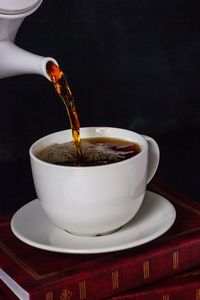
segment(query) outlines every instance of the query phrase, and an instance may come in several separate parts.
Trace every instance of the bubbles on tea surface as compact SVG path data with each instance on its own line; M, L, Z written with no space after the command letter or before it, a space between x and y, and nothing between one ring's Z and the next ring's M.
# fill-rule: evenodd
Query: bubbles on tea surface
M95 139L81 139L82 156L82 160L77 160L77 155L75 146L73 142L69 142L61 144L53 144L39 152L37 155L38 158L46 162L59 165L74 166L92 166L103 165L120 161L126 159L135 155L139 153L140 149L139 145L125 141L120 141L120 143L115 141L111 142L110 140L105 142L106 138L102 141L95 141Z
M77 156L75 146L73 142L68 142L70 143L58 144L53 144L39 152L36 157L46 162L48 162L54 164L61 164L68 160L73 164L76 162L77 158Z

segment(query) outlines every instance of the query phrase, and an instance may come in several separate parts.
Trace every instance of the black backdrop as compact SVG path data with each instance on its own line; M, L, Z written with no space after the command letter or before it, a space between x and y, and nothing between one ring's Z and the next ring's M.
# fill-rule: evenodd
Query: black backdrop
M167 181L178 190L183 191L194 199L199 201L199 157L200 145L199 140L200 118L200 2L192 0L188 1L178 0L171 1L157 0L69 0L49 1L45 0L40 8L32 15L26 18L17 35L16 43L23 48L40 55L55 57L64 71L75 95L77 109L82 126L104 125L126 128L152 136L158 141L161 151L161 161L157 174ZM35 197L29 162L28 151L31 144L38 138L54 131L69 128L69 122L63 105L56 95L50 83L43 76L31 75L23 75L0 80L1 106L0 128L1 132L0 149L0 188L1 196L0 211L14 210Z

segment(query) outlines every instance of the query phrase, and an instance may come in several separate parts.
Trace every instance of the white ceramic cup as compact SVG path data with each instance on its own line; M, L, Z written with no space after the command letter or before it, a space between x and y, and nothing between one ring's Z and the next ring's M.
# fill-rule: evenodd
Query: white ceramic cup
M124 129L104 127L91 127L87 128L81 128L81 138L102 137L112 137L135 142L139 144L141 148L141 152L135 156L126 160L110 164L97 166L84 166L80 167L72 166L63 166L51 164L40 160L35 156L39 151L54 143L63 143L71 140L71 130L60 131L46 136L40 139L33 144L30 149L30 158L34 183L37 195L46 214L55 225L74 234L90 236L106 234L113 232L131 220L135 215L141 206L145 193L147 184L154 175L157 169L159 161L159 149L157 144L152 138Z

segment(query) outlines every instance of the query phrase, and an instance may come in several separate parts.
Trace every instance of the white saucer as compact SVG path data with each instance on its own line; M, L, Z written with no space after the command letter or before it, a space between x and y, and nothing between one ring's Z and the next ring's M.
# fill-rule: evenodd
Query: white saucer
M56 252L84 254L89 253L102 253L116 251L131 248L148 242L158 237L167 231L171 227L175 220L176 216L176 212L174 207L168 200L161 196L152 192L147 191L142 205L138 213L131 221L116 232L105 236L89 237L76 236L58 228L50 221L43 211L39 200L34 200L20 208L14 215L11 221L11 228L14 234L22 241L32 246L42 249Z

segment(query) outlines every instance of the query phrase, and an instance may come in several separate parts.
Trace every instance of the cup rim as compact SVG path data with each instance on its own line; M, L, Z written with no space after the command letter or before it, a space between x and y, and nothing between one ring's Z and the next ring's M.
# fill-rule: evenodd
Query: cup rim
M40 164L55 168L64 168L76 170L85 169L83 170L88 169L93 168L91 169L98 168L107 168L115 165L116 166L120 164L125 164L131 160L136 160L141 156L143 155L146 150L147 152L147 146L148 144L143 135L140 134L134 131L127 129L120 128L116 127L102 126L94 126L90 127L81 127L80 130L96 130L94 129L101 130L105 130L107 129L112 130L116 130L133 133L135 135L139 137L143 141L143 145L141 146L139 142L137 141L134 142L138 143L141 149L140 153L132 157L125 159L121 161L110 163L105 165L87 166L74 166L58 165L43 161L41 159L37 158L34 152L34 148L40 143L44 140L50 138L51 136L60 134L71 131L71 129L69 129L53 132L42 137L37 140L30 146L29 153L30 158ZM128 139L121 137L118 138L121 139L128 140ZM48 146L47 144L46 147Z

